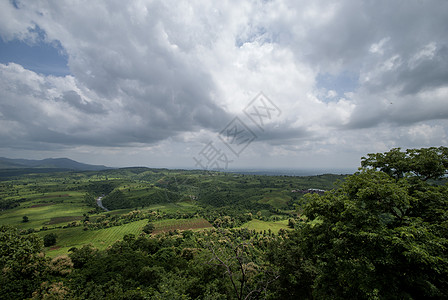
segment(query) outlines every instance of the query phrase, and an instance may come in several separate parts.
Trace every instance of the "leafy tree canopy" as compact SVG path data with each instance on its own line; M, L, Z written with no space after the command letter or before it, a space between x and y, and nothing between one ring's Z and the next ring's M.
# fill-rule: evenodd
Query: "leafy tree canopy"
M154 231L155 227L153 223L151 222L149 222L144 226L143 231L144 232L148 234L150 234Z
M29 298L34 290L38 287L41 281L43 272L46 268L46 259L39 253L42 249L42 239L33 234L24 236L19 233L17 229L7 226L0 226L0 294L6 299L18 299Z
M54 233L48 233L50 234L46 234L43 239L44 243L44 246L47 247L52 246L56 244L57 235Z
M448 297L448 257L447 253L448 241L448 185L431 186L426 180L439 178L446 174L447 166L447 148L414 149L403 152L396 148L386 153L370 154L362 160L363 169L348 178L338 189L326 193L322 196L316 195L307 195L307 200L302 217L304 221L297 224L296 229L271 256L282 268L279 291L285 298L293 297L303 297L323 299L366 299L389 298L420 299L439 299Z
M403 152L400 148L394 148L389 151L390 152L370 154L366 157L361 157L361 166L368 169L368 167L379 170L397 179L403 178L408 173L410 173L425 181L429 179L438 179L447 174L448 166L448 148L442 146L440 147L435 147L416 149L409 149Z

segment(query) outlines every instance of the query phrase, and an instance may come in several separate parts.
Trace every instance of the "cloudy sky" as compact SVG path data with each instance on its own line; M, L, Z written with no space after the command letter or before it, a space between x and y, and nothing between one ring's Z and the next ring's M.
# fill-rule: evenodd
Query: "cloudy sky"
M409 148L448 145L448 0L400 0L236 1L56 1L16 1L0 0L0 156L15 158L67 157L88 163L116 166L135 166L196 168L225 165L229 168L357 168L361 155L386 151L393 147Z

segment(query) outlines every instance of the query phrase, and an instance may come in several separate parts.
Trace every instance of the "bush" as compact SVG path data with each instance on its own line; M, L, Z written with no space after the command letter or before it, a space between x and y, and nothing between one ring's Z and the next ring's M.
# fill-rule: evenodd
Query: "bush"
M57 235L53 233L49 233L44 236L44 246L47 247L52 246L56 244L56 241Z
M150 234L154 231L155 227L153 223L149 222L148 224L143 227L143 232L148 233L146 234Z

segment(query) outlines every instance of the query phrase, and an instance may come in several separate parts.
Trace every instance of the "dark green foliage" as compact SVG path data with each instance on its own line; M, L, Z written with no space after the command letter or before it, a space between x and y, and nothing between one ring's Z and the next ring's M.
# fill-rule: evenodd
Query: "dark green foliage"
M84 202L89 206L96 208L97 206L96 200L96 196L90 193L86 193L84 196Z
M14 208L19 206L20 204L20 200L8 199L1 199L0 197L0 210L2 210Z
M302 221L297 224L297 230L271 251L271 259L281 265L281 277L278 291L282 298L296 298L301 294L303 298L334 299L368 299L372 298L389 299L440 299L448 297L448 258L447 254L448 240L447 221L448 201L447 186L432 186L427 183L426 179L440 177L447 169L441 168L443 157L434 157L431 153L444 150L439 148L429 149L409 150L404 154L395 149L385 154L369 155L370 159L364 166L373 166L382 172L365 169L354 175L348 177L341 187L322 196L310 195L303 211ZM421 155L434 158L434 162L426 161L423 169L420 163ZM374 164L372 158L376 159Z
M117 209L138 207L141 206L148 206L153 204L166 203L171 203L176 202L180 200L180 195L166 190L156 188L149 191L142 197L133 197L124 193L120 189L116 189L108 195L104 197L102 201L104 206L111 210Z
M288 222L288 227L290 228L294 228L296 223L297 222L293 219L289 219Z
M19 299L30 298L32 294L38 287L45 278L43 273L46 269L46 260L39 254L42 249L42 240L33 234L24 236L20 235L17 229L7 226L0 226L0 294L3 299Z
M154 237L136 237L132 235L128 235L107 250L99 252L90 247L84 247L80 249L72 249L70 256L75 268L70 277L69 286L73 297L85 298L130 297L132 299L154 298L171 299L192 299L209 297L215 299L243 299L258 299L262 293L268 293L267 287L276 280L275 269L265 262L263 253L259 241L262 236L246 230L236 230L234 231L214 231L199 233L188 231L184 234L167 234ZM226 272L230 267L232 276Z
M143 232L148 233L146 234L150 234L154 231L155 227L153 223L150 222L143 227Z
M106 195L112 192L116 186L118 184L117 183L109 181L96 181L98 182L93 182L88 185L87 185L86 189L88 193L92 194L97 197L97 196Z
M45 247L49 247L54 245L56 244L57 236L55 233L48 233L50 234L46 234L43 239L44 245Z
M22 221L24 223L29 222L29 220L28 216L23 216Z
M86 245L79 249L75 248L72 248L68 251L71 252L69 255L73 263L75 269L80 268L82 268L86 263L92 259L96 259L95 258L98 254L98 250L94 248L90 245Z
M0 169L0 180L6 180L19 177L20 176L24 176L28 174L31 174L40 173L45 175L47 173L64 172L69 171L69 169L65 169L45 168L21 168L19 169Z
M404 152L400 151L400 148L395 148L385 153L368 154L368 158L362 157L361 163L362 167L370 167L381 171L397 179L403 178L408 172L425 181L429 179L437 179L447 174L448 164L448 147L437 147L414 149L409 149Z

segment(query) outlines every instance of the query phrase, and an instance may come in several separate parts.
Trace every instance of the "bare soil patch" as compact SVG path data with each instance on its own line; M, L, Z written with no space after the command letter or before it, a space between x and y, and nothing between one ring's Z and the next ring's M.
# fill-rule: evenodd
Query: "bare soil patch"
M155 234L177 230L189 230L196 229L211 228L212 226L207 220L203 219L197 219L185 221L187 220L181 220L177 223L170 224L159 226L156 225L155 231L154 229L153 234Z

